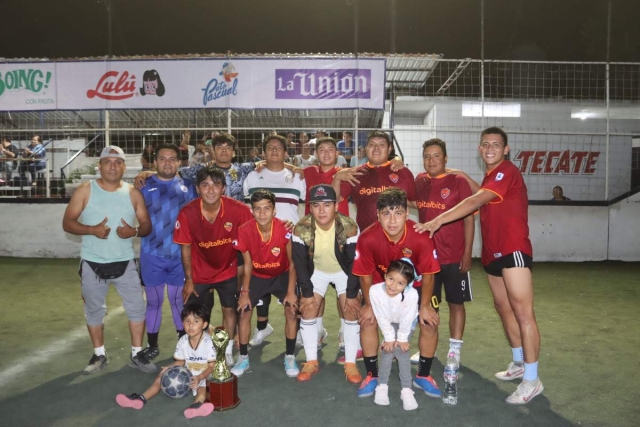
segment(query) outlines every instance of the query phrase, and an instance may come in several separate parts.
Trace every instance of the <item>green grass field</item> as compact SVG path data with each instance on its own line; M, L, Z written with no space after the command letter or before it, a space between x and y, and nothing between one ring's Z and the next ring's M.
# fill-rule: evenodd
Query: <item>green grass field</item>
M282 369L284 324L281 305L272 304L270 321L276 331L263 346L250 350L252 370L239 380L240 407L231 411L217 412L204 419L187 420L181 415L191 399L172 400L160 395L139 411L121 409L114 401L116 393L142 392L155 377L127 367L130 344L126 318L115 290L109 291L105 338L110 364L102 371L89 377L80 374L93 352L85 326L76 260L0 258L0 290L4 304L0 316L0 426L13 426L230 425L281 426L295 423L304 426L347 425L351 427L402 425L501 426L640 426L637 385L640 381L639 353L640 340L635 321L640 309L640 263L535 263L536 312L542 337L540 373L546 391L525 407L510 407L503 400L518 384L495 381L493 373L504 368L512 357L480 265L475 263L472 272L475 301L467 306L467 326L464 339L458 406L447 407L440 401L416 392L419 408L411 412L402 411L399 383L394 370L390 384L391 407L380 407L373 403L373 398L358 399L355 386L346 382L336 361L338 324L334 293L330 292L324 321L330 335L320 354L321 371L311 382L300 384L286 377ZM160 339L159 366L170 362L176 340L167 304ZM447 350L448 312L443 306L439 357ZM442 384L442 364L436 360L432 374ZM220 324L221 314L216 304L212 324ZM304 360L303 350L297 356L299 362ZM415 337L410 352L417 349Z

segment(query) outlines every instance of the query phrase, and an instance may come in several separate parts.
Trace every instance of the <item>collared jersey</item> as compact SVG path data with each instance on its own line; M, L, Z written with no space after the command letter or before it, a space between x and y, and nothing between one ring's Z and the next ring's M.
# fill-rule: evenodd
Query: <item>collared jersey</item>
M362 231L377 221L377 196L386 189L394 187L399 188L406 191L408 200L412 201L416 200L416 193L414 177L407 167L395 172L392 171L390 161L377 167L368 163L358 167L358 171L364 174L356 178L361 182L353 186L347 182L342 182L340 189L342 198L352 197L357 208L356 222Z
M251 172L244 181L243 188L245 197L248 198L258 189L267 189L274 193L276 197L276 217L283 220L289 220L295 224L299 221L298 206L299 200L304 201L306 196L306 185L305 181L300 179L300 176L286 169L275 172L265 168L259 172L255 171Z
M237 253L231 242L236 239L239 226L253 219L249 209L245 204L222 195L220 211L212 224L202 215L201 209L202 199L198 198L186 205L180 212L174 228L174 242L183 245L191 245L192 271L192 278L194 283L203 284L217 283L231 278L237 275Z
M360 234L356 247L356 255L352 271L354 275L361 276L372 275L373 283L384 282L384 276L391 261L407 258L411 260L418 274L434 274L440 271L440 266L437 259L437 254L431 239L425 234L419 234L414 229L415 221L407 220L402 238L396 243L391 241L378 221L376 223ZM422 283L416 282L413 287L419 287Z
M248 251L251 257L253 269L251 274L261 278L275 278L289 269L289 258L287 254L287 245L291 238L291 233L286 229L283 221L275 217L272 222L271 235L268 241L263 241L261 232L259 231L257 222L253 220L241 226L238 231L238 237L233 243L234 248L239 251L244 252Z
M305 168L304 171L306 186L306 201L310 200L310 191L311 187L321 184L331 185L334 175L342 168L338 167L335 167L326 172L323 172L320 166L315 165ZM349 212L348 199L345 197L338 205L338 212L346 216L349 216ZM306 203L305 208L305 215L310 215L310 203Z
M480 220L483 244L482 251L482 262L485 266L497 259L519 250L533 257L532 246L529 238L528 217L528 200L527 189L519 169L508 160L504 160L491 171L486 174L482 182L481 189L497 194L498 198L480 208Z
M445 174L432 178L426 173L420 173L416 179L417 204L420 222L424 223L432 220L439 215L454 207L461 201L472 195L469 184L464 177L452 174ZM438 261L442 264L448 264L459 263L463 256L465 244L464 233L464 220L460 219L441 227L434 235L434 241L438 256Z

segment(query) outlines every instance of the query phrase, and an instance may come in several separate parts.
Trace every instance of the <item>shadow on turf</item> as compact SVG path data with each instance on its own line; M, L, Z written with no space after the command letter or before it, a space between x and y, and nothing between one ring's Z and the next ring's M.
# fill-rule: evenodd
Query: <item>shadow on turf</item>
M415 411L404 411L399 396L400 388L395 365L389 386L391 406L383 407L375 405L372 397L359 399L356 395L357 386L345 382L341 366L336 364L330 352L320 353L320 371L309 383L299 383L293 378L286 378L283 367L284 352L271 360L262 361L260 346L250 351L252 370L239 379L239 393L242 403L236 410L215 413L207 418L190 420L190 425L205 425L231 423L241 426L258 424L262 427L292 424L306 426L344 425L349 427L415 424L418 417L428 425L455 426L572 426L570 422L551 410L550 403L544 395L538 396L529 405L517 407L507 405L504 400L508 393L502 390L495 381L481 377L475 372L462 367L459 385L459 405L450 407L415 390L419 408ZM93 425L106 426L138 425L173 426L186 423L182 412L191 402L190 396L180 400L172 400L161 394L152 400L140 411L120 408L115 402L116 393L141 393L155 379L155 374L146 374L124 365L118 371L104 371L88 377L76 373L65 375L29 391L5 400L0 406L0 420L10 426ZM167 359L157 362L158 366L168 365L172 360ZM442 372L442 366L435 362L433 372ZM508 386L510 391L516 387L515 383Z

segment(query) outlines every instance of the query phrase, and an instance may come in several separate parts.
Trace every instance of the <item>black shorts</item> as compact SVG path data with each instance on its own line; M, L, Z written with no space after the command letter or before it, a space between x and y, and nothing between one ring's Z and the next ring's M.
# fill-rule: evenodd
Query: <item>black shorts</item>
M533 260L531 256L520 251L517 251L499 258L484 266L484 269L487 274L498 277L503 277L502 270L508 268L512 268L516 267L523 268L528 268L532 271L533 264Z
M260 278L253 275L250 280L249 296L252 307L256 307L260 300L270 300L270 295L274 295L281 304L288 292L289 272L287 271L278 276L270 278Z
M238 251L237 254L237 265L238 267L242 267L244 264L244 260L242 252Z
M432 294L430 305L437 311L435 312L439 312L439 301L438 297L434 294ZM418 303L418 309L420 309L421 302L422 298L422 291L421 287L416 288L416 292L417 291L419 296Z
M199 294L198 298L193 293L187 302L198 302L203 304L212 310L214 306L214 298L213 291L217 291L221 306L224 308L231 308L235 309L237 306L237 275L227 280L221 282L210 284L194 284L195 292Z
M433 295L437 298L438 303L442 302L441 295L442 287L444 287L447 302L454 304L463 304L472 300L472 293L471 282L469 273L462 273L459 269L459 263L453 264L441 264L441 271L435 275Z

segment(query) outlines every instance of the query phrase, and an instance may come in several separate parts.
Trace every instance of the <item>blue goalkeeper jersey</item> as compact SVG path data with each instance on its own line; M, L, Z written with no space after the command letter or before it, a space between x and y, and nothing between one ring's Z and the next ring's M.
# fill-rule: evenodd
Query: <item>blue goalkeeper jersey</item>
M146 185L141 191L143 195L152 225L152 232L147 236L142 238L141 247L142 252L162 258L172 259L181 257L181 250L180 245L173 243L173 231L178 214L182 207L197 197L195 185L189 180L176 176L172 181L163 181L154 175L146 180Z

